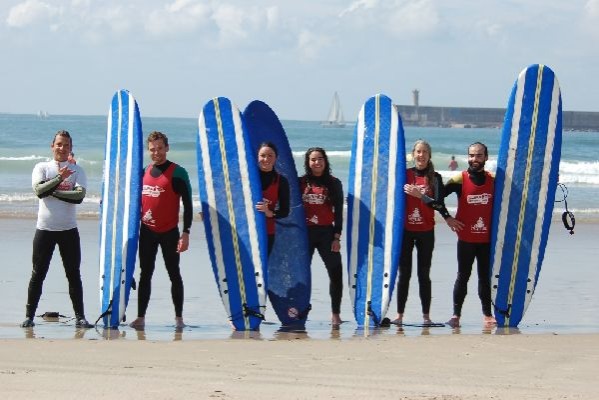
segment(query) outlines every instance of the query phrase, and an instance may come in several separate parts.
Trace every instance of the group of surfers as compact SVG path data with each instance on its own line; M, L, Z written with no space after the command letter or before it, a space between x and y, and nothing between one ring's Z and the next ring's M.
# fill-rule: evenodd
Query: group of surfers
M484 167L489 155L486 146L478 141L468 147L468 169L453 177L445 184L431 161L432 147L424 140L417 140L412 149L413 166L406 169L404 231L401 251L397 292L397 317L391 322L402 325L412 268L412 249L417 248L417 266L423 323L430 324L431 287L430 272L434 245L435 209L458 236L457 252L458 270L453 293L453 314L447 324L458 328L473 262L477 259L478 289L485 325L496 324L491 312L491 292L489 280L490 228L494 178ZM54 249L58 245L69 286L69 292L78 329L93 327L85 318L80 270L81 252L75 206L83 201L88 186L84 169L71 158L73 145L70 133L62 129L56 133L50 145L53 156L51 160L36 164L32 174L32 184L35 194L40 198L32 259L33 267L28 289L25 319L20 325L24 328L33 327L35 314L42 292L42 287ZM175 327L184 328L183 311L184 288L179 266L181 253L188 249L193 213L190 181L186 169L167 159L169 144L166 134L155 131L149 134L146 141L148 153L152 162L145 168L143 178L141 224L139 244L140 274L137 317L129 325L135 329L144 329L146 312L151 294L151 284L158 248L160 246L171 283L171 295L175 310ZM331 325L338 328L342 321L340 313L343 290L343 277L341 251L344 197L341 181L332 174L332 167L325 149L313 146L304 153L304 174L298 179L305 212L310 258L317 249L329 276L329 292L331 300ZM264 199L256 204L256 210L264 213L267 221L268 253L272 250L276 235L276 220L289 215L289 179L278 173L275 167L279 151L273 143L266 142L259 145L257 159ZM445 206L444 197L456 192L458 199L457 215L452 217ZM183 229L179 231L180 207L183 203Z

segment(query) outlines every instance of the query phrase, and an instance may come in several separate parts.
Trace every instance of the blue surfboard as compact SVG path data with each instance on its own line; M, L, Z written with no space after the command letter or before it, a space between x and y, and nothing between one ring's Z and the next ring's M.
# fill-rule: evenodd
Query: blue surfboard
M262 199L262 194L256 155L253 150L239 110L228 98L221 97L210 100L204 107L199 118L199 128L197 140L197 154L200 196L207 242L213 270L221 298L228 316L236 330L257 330L262 322L266 303L267 265L267 247L266 222L264 214L255 210L255 204Z
M138 106L132 95L127 90L120 90L113 96L108 116L100 222L100 278L101 314L105 328L116 328L124 320L136 263L140 221L143 166L143 147L142 128Z
M492 270L491 274L492 296L498 326L518 326L532 298L540 273L548 237L558 179L562 134L562 105L559 85L554 73L549 67L542 65L533 65L520 72L510 95L503 128L497 164L492 225L491 250Z
M243 114L244 121L248 130L254 155L257 155L259 145L267 140L277 146L278 154L275 170L288 179L290 192L290 212L288 217L276 220L275 242L268 261L268 296L276 314L283 326L304 326L310 309L311 279L307 231L297 172L292 152L284 129L275 113L268 105L261 101L255 100L248 105Z
M388 97L380 94L367 100L360 111L355 130L350 163L348 194L347 229L347 248L350 296L352 300L355 319L359 327L379 326L388 309L396 281L405 215L404 187L406 163L404 131L399 114Z

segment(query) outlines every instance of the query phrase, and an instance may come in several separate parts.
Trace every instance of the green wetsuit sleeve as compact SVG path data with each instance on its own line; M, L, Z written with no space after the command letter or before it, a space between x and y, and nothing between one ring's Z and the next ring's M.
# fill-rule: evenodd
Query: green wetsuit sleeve
M181 166L177 165L173 174L173 190L180 195L183 205L183 232L189 233L192 224L193 214L192 189L187 171Z
M56 190L52 193L52 196L58 199L69 203L76 204L81 204L86 194L86 189L80 186L76 186L73 190L66 191Z
M41 199L52 195L61 182L62 180L60 175L57 176L49 180L39 182L33 186L33 190L37 197Z

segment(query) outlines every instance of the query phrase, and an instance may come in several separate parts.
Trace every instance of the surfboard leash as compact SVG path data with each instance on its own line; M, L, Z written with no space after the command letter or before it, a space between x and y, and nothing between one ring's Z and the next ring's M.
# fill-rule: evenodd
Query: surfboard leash
M97 326L98 322L103 318L106 316L111 314L112 312L112 306L114 299L113 297L110 302L107 308L97 319L94 324L94 326Z
M252 316L260 319L264 321L265 317L263 313L261 313L254 308L249 307L245 302L243 305L243 311L245 316ZM259 309L262 306L258 306Z
M558 187L562 190L562 196L563 196L561 200L555 200L556 204L557 203L563 202L565 210L562 214L562 221L564 225L565 229L569 231L570 235L574 234L575 221L575 217L573 213L568 210L567 199L568 194L568 190L566 186L562 183L558 183Z
M496 312L504 316L504 317L509 319L512 305L510 304L509 303L506 310L499 308L493 301L492 304Z
M376 315L373 310L371 305L371 301L368 301L367 306L368 304L367 311L368 315L372 318L375 325L376 326L381 326L381 322Z

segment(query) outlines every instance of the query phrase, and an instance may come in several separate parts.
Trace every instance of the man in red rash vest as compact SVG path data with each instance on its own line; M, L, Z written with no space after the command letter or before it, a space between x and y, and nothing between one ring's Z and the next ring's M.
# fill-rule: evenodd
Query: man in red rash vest
M484 327L494 326L496 322L491 311L490 262L490 227L492 212L494 185L494 177L488 172L483 169L488 158L487 146L477 141L468 147L468 170L448 180L445 186L445 197L454 192L458 197L458 205L456 218L446 217L447 225L458 234L457 254L458 258L458 272L453 291L453 315L447 323L453 327L459 327L462 307L467 291L467 286L474 260L477 259L478 287L478 292L482 307Z
M175 320L176 328L181 328L185 326L182 316L184 293L183 283L179 268L180 254L189 248L189 235L193 217L191 187L188 175L184 168L168 160L167 155L169 149L168 138L164 133L154 131L147 138L148 149L152 162L146 169L143 178L141 225L139 243L140 275L138 295L138 317L129 326L142 330L145 326L145 316L151 293L151 281L154 270L158 246L161 247L164 261L171 283L171 293L175 311ZM183 202L183 230L180 235L178 226L179 220L180 202Z

